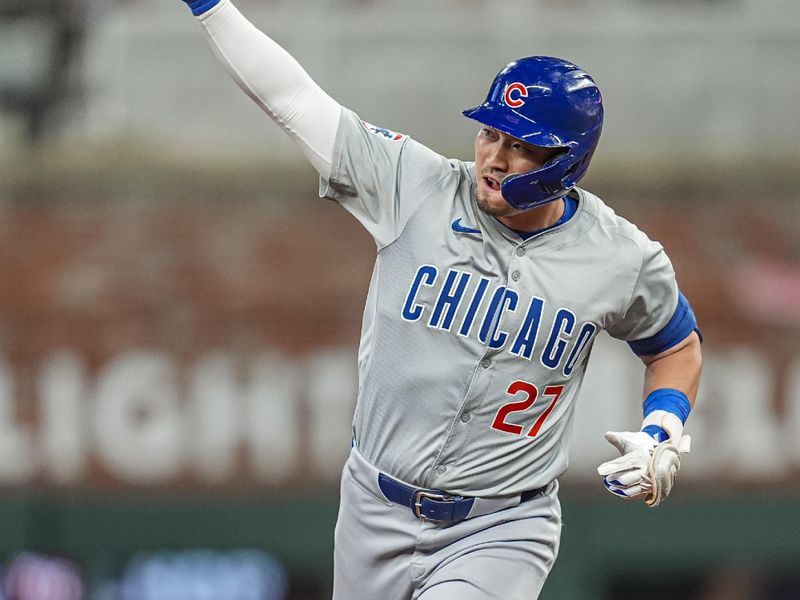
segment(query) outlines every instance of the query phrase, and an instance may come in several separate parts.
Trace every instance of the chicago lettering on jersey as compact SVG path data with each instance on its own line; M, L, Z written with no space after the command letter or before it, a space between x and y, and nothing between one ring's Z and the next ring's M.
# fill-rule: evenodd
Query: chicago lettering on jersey
M493 349L505 349L511 354L525 360L532 361L538 340L542 342L536 358L548 369L561 371L565 377L570 377L582 353L588 346L600 328L589 320L578 325L578 317L567 307L559 307L553 318L546 323L542 323L547 301L540 297L522 298L519 292L464 270L451 269L442 274L435 265L425 264L418 268L409 287L401 312L405 322L422 322L429 328L465 337L477 337L481 343ZM425 288L434 293L424 295L434 299L430 306L420 299L420 292Z

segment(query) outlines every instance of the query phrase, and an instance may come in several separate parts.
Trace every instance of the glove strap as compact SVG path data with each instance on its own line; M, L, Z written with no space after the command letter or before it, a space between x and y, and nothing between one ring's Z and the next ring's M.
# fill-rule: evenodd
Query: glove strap
M672 437L679 441L682 434L682 430L691 409L691 404L686 394L676 389L666 388L661 388L653 391L646 397L643 403L644 418L641 430L654 438L660 443Z
M655 425L650 425L642 427L641 431L653 437L656 441L660 443L666 441L669 437L665 430L661 426Z
M182 0L187 4L191 10L194 16L198 17L208 11L215 6L221 1L219 0Z

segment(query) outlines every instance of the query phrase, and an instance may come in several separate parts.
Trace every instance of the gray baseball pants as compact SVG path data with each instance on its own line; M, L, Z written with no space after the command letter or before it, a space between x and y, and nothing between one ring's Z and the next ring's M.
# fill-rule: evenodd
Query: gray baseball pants
M561 525L561 512L557 495L558 485L555 481L540 495L517 505L449 524L441 524L419 520L409 507L393 504L386 499L378 485L378 470L367 462L354 447L343 470L340 507L335 532L334 579L333 600L536 600L557 555Z

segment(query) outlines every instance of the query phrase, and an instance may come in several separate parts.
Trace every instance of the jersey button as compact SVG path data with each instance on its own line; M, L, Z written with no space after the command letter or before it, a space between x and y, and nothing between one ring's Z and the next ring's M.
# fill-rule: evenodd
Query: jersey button
M514 282L519 281L519 280L521 276L519 271L517 270L516 270L512 272L511 277Z
M448 468L444 465L439 465L436 469L437 473L440 475L442 475L446 473L447 469Z
M489 368L489 367L491 364L491 360L488 358L484 358L480 363L481 367L485 368L483 369Z
M468 413L463 413L460 418L461 422L466 423L471 419L471 415Z
M525 249L522 247L518 247L516 250L516 255L519 257L521 257L525 255L526 253Z

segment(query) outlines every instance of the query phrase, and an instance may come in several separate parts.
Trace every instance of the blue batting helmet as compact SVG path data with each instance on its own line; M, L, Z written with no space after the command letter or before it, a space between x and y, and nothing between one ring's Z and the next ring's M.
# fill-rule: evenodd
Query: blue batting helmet
M483 104L475 108L463 111L465 116L533 145L564 150L540 169L507 177L502 183L501 191L504 198L513 207L524 210L564 197L585 174L600 137L603 120L602 98L599 89L588 73L570 62L555 57L535 56L522 58L507 65L496 77Z

